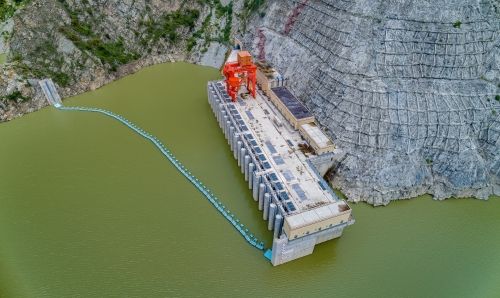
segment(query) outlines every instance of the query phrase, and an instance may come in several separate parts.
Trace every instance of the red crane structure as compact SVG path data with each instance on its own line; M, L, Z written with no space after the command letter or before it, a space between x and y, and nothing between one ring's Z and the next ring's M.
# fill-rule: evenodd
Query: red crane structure
M225 80L227 91L231 98L233 102L236 102L236 97L242 85L245 84L248 91L252 94L253 98L256 98L256 75L257 67L252 61L252 56L246 51L242 51L237 54L238 58L236 62L227 62L224 67L222 72L226 79Z

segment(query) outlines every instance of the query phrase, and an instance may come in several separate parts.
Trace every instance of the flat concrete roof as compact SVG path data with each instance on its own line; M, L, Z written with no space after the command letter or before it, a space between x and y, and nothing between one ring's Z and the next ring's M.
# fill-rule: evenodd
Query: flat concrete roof
M314 124L307 123L309 124L302 124L301 126L304 130L313 140L320 148L324 148L333 144L327 136Z
M308 118L313 116L302 103L298 101L292 93L285 87L281 86L282 87L276 87L271 89L297 120Z
M325 219L333 217L340 212L339 205L345 205L346 202L340 201L328 205L317 208L304 212L296 214L286 217L289 227L293 230L317 222L321 221Z

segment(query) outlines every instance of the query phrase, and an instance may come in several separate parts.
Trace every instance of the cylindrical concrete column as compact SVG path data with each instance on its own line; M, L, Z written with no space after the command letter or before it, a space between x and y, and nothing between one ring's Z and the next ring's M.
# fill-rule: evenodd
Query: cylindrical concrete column
M229 140L233 137L229 135L231 134L230 133L231 121L227 120L229 121L226 121L226 131L225 136L228 141L228 145L229 144Z
M244 163L244 157L246 154L246 150L245 148L241 148L240 151L240 153L238 157L238 166L240 166L241 168L243 161Z
M253 185L253 177L254 167L254 163L250 162L252 163L249 163L248 168L248 177L249 185L249 189L252 189Z
M249 179L249 169L250 159L251 159L249 155L246 155L245 158L244 163L244 167L245 181L248 181Z
M264 210L263 214L263 218L264 220L268 220L269 210L270 196L267 192L264 196L263 210Z
M271 203L269 207L269 215L268 220L269 218L268 225L268 230L273 230L274 226L275 219L276 205L273 203Z
M237 141L237 147L235 151L234 152L234 158L237 160L239 160L239 155L241 151L242 142L241 141Z
M266 188L265 184L261 183L259 185L259 192L258 201L261 202L259 201L263 200L265 191L265 186Z
M227 122L229 118L227 115L225 115L223 116L222 129L224 134L226 135L226 128Z
M242 157L241 164L241 173L244 174L245 174L245 157L247 156L246 152L247 154L247 150L245 148L245 153Z
M258 186L260 182L260 177L261 176L257 177L254 171L253 184L253 188L252 186L253 192L253 196L254 200L258 200Z
M277 214L275 218L274 229L274 238L278 238L280 235L281 229L281 225L283 217L279 214Z
M232 126L230 126L229 133L228 143L230 146L231 151L235 150L234 149L233 143L232 140L233 142L234 131L234 127Z
M238 136L235 134L233 134L232 145L232 149L234 153L237 149ZM237 151L234 156L235 156L236 159L237 156Z
M268 202L270 197L269 193L265 193L263 198L261 201L259 197L259 210L263 210L264 208L264 204L267 199Z

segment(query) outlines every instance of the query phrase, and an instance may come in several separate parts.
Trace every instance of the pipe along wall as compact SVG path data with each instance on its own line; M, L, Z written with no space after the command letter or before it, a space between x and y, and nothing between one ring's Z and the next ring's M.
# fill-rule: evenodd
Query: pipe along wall
M99 109L79 107L63 107L59 105L54 106L60 110L69 111L80 111L101 113L113 118L121 122L142 136L154 143L163 155L167 157L170 162L192 183L196 186L198 190L202 193L225 218L236 228L249 244L260 250L264 250L264 242L258 243L258 239L251 234L249 232L239 220L234 218L236 216L229 211L231 210L226 210L226 208L210 190L180 163L170 151L157 139L153 136L147 133L123 117L108 111ZM228 134L230 129L228 128Z

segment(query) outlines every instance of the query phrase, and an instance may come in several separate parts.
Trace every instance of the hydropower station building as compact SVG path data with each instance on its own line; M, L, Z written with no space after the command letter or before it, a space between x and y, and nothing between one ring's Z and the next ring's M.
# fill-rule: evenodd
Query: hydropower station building
M256 80L261 90L257 90L255 98L245 91L245 87L241 87L235 98L227 92L229 88L229 79L207 83L208 100L238 164L252 192L257 208L263 211L263 219L268 221L268 228L274 231L272 250L268 250L265 255L269 258L274 266L311 254L315 245L341 236L344 228L354 223L350 207L344 200L340 200L329 187L322 176L344 156L344 152L335 148L333 143L314 122L315 118L293 94L285 86L286 79L280 75L263 61L255 63L257 67ZM248 53L234 49L226 62L235 64L239 56L247 58Z

